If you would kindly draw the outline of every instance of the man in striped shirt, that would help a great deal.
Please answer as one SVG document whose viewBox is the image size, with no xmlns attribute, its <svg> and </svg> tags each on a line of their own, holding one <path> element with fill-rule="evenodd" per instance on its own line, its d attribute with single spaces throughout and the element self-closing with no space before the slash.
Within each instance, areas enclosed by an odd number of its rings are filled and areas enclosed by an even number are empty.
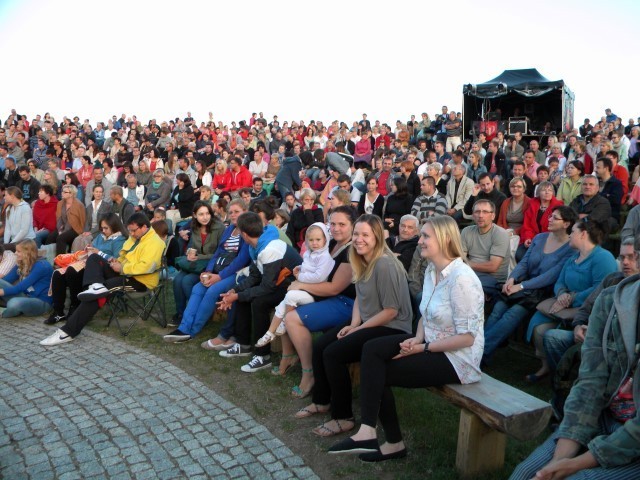
<svg viewBox="0 0 640 480">
<path fill-rule="evenodd" d="M 435 181 L 433 177 L 429 176 L 425 176 L 421 182 L 421 195 L 416 198 L 411 209 L 411 215 L 417 217 L 421 227 L 429 217 L 436 215 L 445 215 L 447 210 L 447 201 L 436 189 Z"/>
</svg>

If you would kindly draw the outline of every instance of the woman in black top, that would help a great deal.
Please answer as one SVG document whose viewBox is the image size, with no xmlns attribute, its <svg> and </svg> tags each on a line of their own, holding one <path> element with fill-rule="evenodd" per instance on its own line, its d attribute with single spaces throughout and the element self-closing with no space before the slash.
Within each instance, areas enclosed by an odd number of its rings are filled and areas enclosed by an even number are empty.
<svg viewBox="0 0 640 480">
<path fill-rule="evenodd" d="M 384 228 L 389 231 L 390 235 L 398 235 L 399 231 L 400 220 L 402 216 L 410 213 L 413 201 L 412 196 L 408 193 L 406 180 L 402 177 L 396 177 L 393 181 L 392 192 L 386 198 L 386 202 L 382 217 L 384 221 Z"/>
</svg>

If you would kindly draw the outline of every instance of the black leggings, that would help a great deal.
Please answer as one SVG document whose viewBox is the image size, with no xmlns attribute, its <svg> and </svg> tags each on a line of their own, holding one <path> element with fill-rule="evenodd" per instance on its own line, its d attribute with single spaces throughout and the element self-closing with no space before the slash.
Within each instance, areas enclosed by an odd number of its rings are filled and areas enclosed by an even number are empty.
<svg viewBox="0 0 640 480">
<path fill-rule="evenodd" d="M 460 382 L 455 370 L 444 353 L 417 353 L 395 360 L 391 359 L 400 352 L 399 344 L 413 335 L 402 334 L 369 340 L 363 347 L 361 366 L 361 408 L 362 424 L 375 428 L 378 416 L 385 433 L 386 442 L 395 443 L 402 441 L 397 415 L 394 396 L 390 386 L 396 386 L 408 388 L 421 388 L 456 383 Z"/>
<path fill-rule="evenodd" d="M 348 368 L 348 364 L 360 361 L 363 347 L 369 340 L 384 336 L 395 335 L 403 333 L 399 330 L 384 326 L 364 328 L 338 340 L 337 334 L 344 326 L 338 326 L 327 332 L 314 342 L 312 360 L 315 381 L 312 399 L 314 403 L 322 405 L 331 404 L 331 415 L 333 419 L 349 419 L 353 417 L 352 406 L 352 386 Z"/>
<path fill-rule="evenodd" d="M 64 310 L 66 298 L 66 291 L 68 286 L 71 300 L 69 311 L 72 312 L 78 306 L 80 302 L 76 296 L 82 291 L 84 270 L 76 271 L 73 267 L 68 267 L 63 275 L 59 270 L 54 271 L 52 278 L 51 286 L 53 302 L 53 308 L 56 315 L 64 315 Z"/>
</svg>

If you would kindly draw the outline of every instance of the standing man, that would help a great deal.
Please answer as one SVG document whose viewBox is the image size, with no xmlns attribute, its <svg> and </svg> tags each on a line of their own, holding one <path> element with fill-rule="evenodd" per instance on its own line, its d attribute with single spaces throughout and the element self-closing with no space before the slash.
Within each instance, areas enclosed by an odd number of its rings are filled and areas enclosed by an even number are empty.
<svg viewBox="0 0 640 480">
<path fill-rule="evenodd" d="M 445 128 L 447 137 L 446 142 L 446 152 L 454 152 L 461 143 L 462 127 L 462 123 L 457 117 L 454 111 L 448 114 L 448 118 L 445 122 L 444 127 Z"/>
</svg>

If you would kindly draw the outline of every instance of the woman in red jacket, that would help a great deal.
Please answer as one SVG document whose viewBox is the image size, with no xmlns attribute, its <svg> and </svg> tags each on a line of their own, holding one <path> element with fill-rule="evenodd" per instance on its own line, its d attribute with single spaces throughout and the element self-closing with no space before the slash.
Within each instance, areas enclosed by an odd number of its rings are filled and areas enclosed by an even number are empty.
<svg viewBox="0 0 640 480">
<path fill-rule="evenodd" d="M 554 185 L 546 181 L 539 184 L 536 198 L 531 199 L 528 207 L 524 214 L 524 220 L 523 225 L 520 231 L 520 245 L 516 253 L 516 261 L 519 262 L 524 256 L 534 237 L 540 233 L 548 232 L 549 217 L 555 208 L 564 205 L 562 201 L 558 200 L 555 195 Z"/>
<path fill-rule="evenodd" d="M 213 178 L 212 187 L 214 190 L 216 195 L 220 195 L 224 191 L 228 190 L 231 183 L 231 173 L 228 168 L 227 163 L 224 159 L 218 159 L 215 164 L 215 168 L 213 174 Z"/>
<path fill-rule="evenodd" d="M 36 237 L 35 239 L 38 249 L 49 234 L 56 230 L 56 215 L 58 199 L 55 195 L 51 186 L 47 184 L 43 184 L 39 187 L 38 198 L 33 205 L 33 224 Z"/>
</svg>

